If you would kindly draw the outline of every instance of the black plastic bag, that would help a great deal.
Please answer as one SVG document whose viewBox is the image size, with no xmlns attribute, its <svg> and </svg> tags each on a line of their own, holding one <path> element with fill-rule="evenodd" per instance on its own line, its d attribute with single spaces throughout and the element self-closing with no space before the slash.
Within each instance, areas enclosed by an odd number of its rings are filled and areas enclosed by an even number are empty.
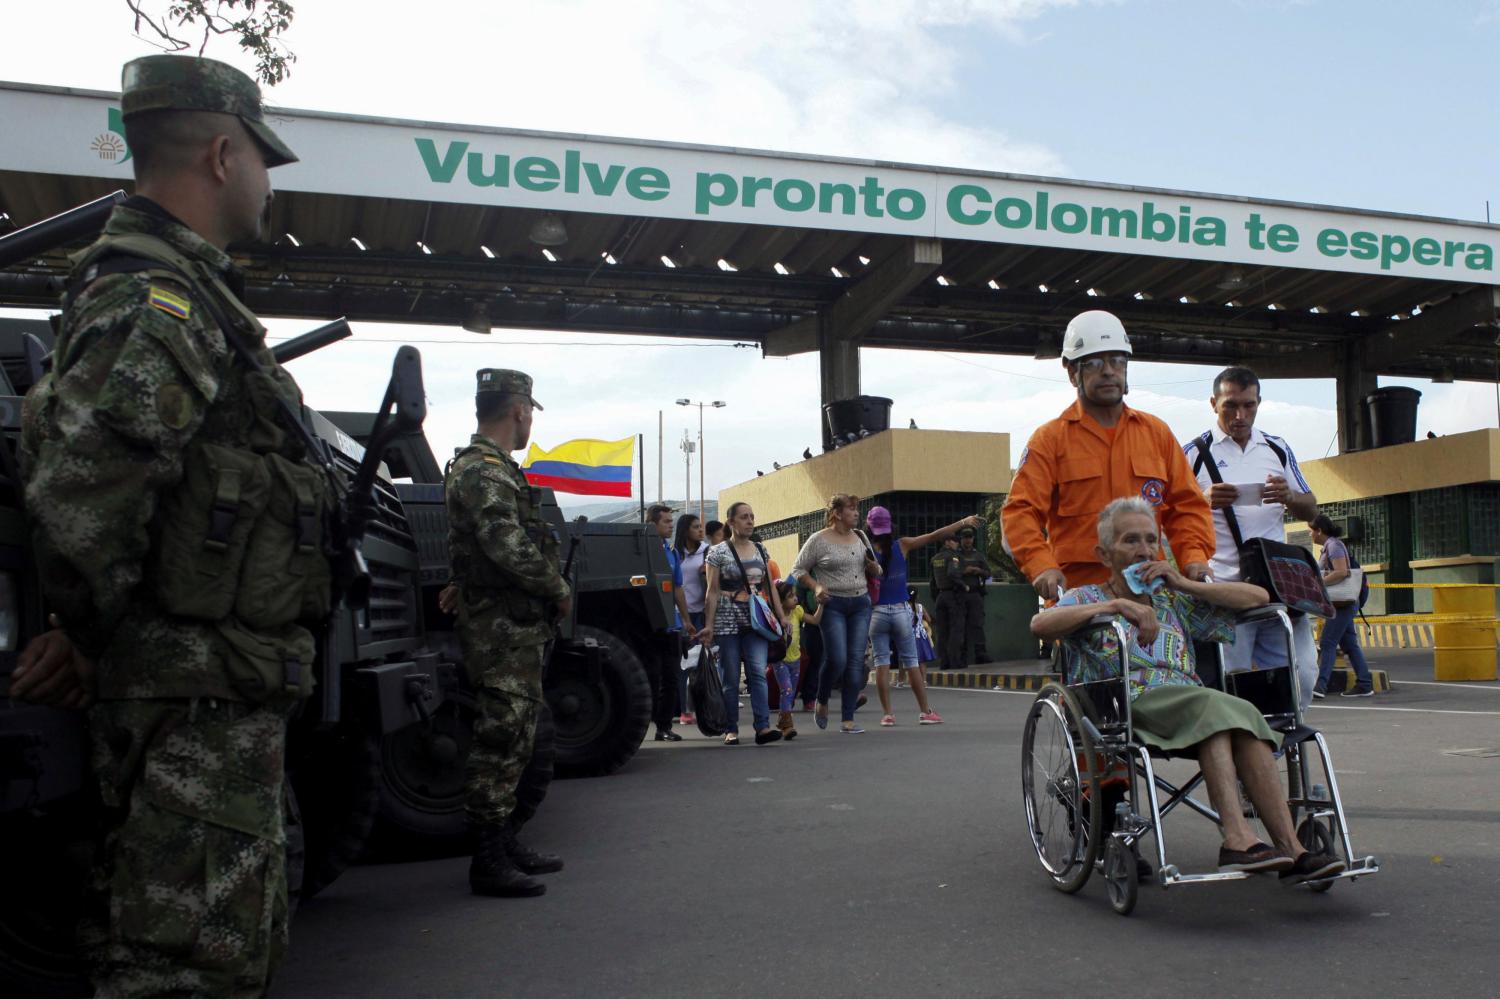
<svg viewBox="0 0 1500 999">
<path fill-rule="evenodd" d="M 688 691 L 691 708 L 695 716 L 697 728 L 706 737 L 718 737 L 729 731 L 728 718 L 724 702 L 722 680 L 716 657 L 709 648 L 698 644 L 696 662 L 688 669 Z"/>
</svg>

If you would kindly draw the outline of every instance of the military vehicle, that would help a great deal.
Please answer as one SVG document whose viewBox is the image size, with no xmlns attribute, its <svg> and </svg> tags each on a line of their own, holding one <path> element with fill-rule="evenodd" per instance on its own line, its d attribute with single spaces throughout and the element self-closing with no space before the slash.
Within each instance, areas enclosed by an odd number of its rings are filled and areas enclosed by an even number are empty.
<svg viewBox="0 0 1500 999">
<path fill-rule="evenodd" d="M 288 878 L 303 900 L 325 886 L 364 852 L 372 837 L 397 848 L 455 846 L 463 837 L 462 784 L 473 704 L 450 620 L 437 609 L 437 594 L 447 580 L 446 525 L 440 470 L 420 430 L 423 403 L 418 352 L 408 346 L 399 350 L 381 408 L 370 414 L 304 412 L 321 460 L 331 464 L 355 500 L 345 506 L 363 529 L 344 538 L 345 596 L 321 635 L 316 689 L 291 724 L 288 739 Z M 9 680 L 21 648 L 46 628 L 46 612 L 26 549 L 27 534 L 15 450 L 23 394 L 41 376 L 52 341 L 47 323 L 8 324 L 0 333 L 0 424 L 7 438 L 0 450 L 0 843 L 0 990 L 7 994 L 76 995 L 83 989 L 73 937 L 98 819 L 88 771 L 84 714 L 10 701 Z M 644 526 L 565 523 L 549 489 L 543 502 L 557 531 L 578 596 L 550 654 L 545 693 L 557 726 L 544 716 L 534 759 L 522 781 L 518 819 L 532 816 L 553 776 L 612 774 L 637 751 L 648 725 L 650 693 L 640 659 L 670 620 L 671 599 L 662 547 Z M 0 270 L 98 230 L 119 194 L 0 239 Z M 285 363 L 351 334 L 341 320 L 273 348 Z"/>
</svg>

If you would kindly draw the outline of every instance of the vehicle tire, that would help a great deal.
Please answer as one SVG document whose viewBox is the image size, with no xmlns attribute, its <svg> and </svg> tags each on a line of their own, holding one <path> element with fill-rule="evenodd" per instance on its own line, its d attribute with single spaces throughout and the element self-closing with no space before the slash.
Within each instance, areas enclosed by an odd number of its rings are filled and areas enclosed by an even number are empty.
<svg viewBox="0 0 1500 999">
<path fill-rule="evenodd" d="M 381 740 L 381 780 L 376 841 L 382 856 L 403 857 L 451 854 L 468 850 L 469 844 L 465 806 L 465 764 L 470 747 L 476 702 L 465 678 L 434 714 L 430 723 L 409 726 Z M 533 755 L 518 784 L 515 817 L 520 825 L 532 818 L 545 797 L 555 772 L 552 716 L 543 703 L 539 714 Z"/>
<path fill-rule="evenodd" d="M 616 772 L 636 754 L 649 726 L 652 696 L 647 674 L 637 654 L 619 638 L 598 628 L 580 625 L 574 630 L 578 640 L 594 639 L 606 653 L 597 685 L 570 671 L 549 675 L 545 695 L 555 727 L 555 773 L 560 778 L 601 776 Z"/>
<path fill-rule="evenodd" d="M 413 724 L 381 739 L 380 793 L 378 839 L 383 852 L 402 856 L 459 851 L 467 847 L 464 768 L 472 740 L 473 723 L 478 704 L 461 670 L 459 685 L 449 693 L 427 724 Z"/>
<path fill-rule="evenodd" d="M 1069 689 L 1051 680 L 1044 685 L 1030 708 L 1023 732 L 1022 759 L 1022 790 L 1028 828 L 1039 861 L 1057 889 L 1066 893 L 1075 893 L 1086 884 L 1101 850 L 1101 840 L 1109 838 L 1103 827 L 1097 756 L 1092 738 L 1079 722 L 1082 716 L 1077 700 Z"/>
<path fill-rule="evenodd" d="M 305 847 L 305 860 L 300 897 L 304 902 L 326 887 L 362 855 L 372 833 L 380 801 L 381 775 L 380 740 L 359 730 L 314 736 L 300 746 L 290 777 L 300 811 Z"/>
<path fill-rule="evenodd" d="M 98 812 L 78 806 L 39 817 L 8 817 L 0 826 L 0 841 L 6 845 L 0 856 L 0 976 L 0 994 L 55 999 L 91 995 L 93 991 L 85 975 L 76 935 L 78 921 L 84 902 L 92 855 L 92 843 L 78 832 L 95 828 L 99 820 Z"/>
</svg>

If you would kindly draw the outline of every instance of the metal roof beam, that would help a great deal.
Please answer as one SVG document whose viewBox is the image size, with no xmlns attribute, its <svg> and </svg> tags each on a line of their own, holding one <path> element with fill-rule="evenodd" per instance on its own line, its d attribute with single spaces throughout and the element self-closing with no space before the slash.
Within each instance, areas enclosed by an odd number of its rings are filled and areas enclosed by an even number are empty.
<svg viewBox="0 0 1500 999">
<path fill-rule="evenodd" d="M 897 251 L 875 266 L 822 311 L 821 315 L 806 318 L 767 335 L 763 343 L 765 356 L 788 356 L 820 349 L 820 330 L 840 341 L 859 342 L 890 309 L 941 266 L 943 257 L 941 240 L 917 238 L 909 240 Z"/>
<path fill-rule="evenodd" d="M 1382 373 L 1393 366 L 1448 342 L 1475 326 L 1496 324 L 1500 316 L 1500 287 L 1482 286 L 1451 297 L 1411 318 L 1393 323 L 1368 338 L 1364 364 L 1369 370 Z"/>
</svg>

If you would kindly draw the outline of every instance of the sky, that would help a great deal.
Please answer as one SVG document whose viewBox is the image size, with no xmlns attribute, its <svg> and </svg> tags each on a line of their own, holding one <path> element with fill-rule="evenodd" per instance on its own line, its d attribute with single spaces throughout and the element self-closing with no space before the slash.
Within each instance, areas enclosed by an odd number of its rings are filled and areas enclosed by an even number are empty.
<svg viewBox="0 0 1500 999">
<path fill-rule="evenodd" d="M 298 58 L 289 79 L 267 92 L 267 103 L 293 108 L 869 158 L 1484 220 L 1487 200 L 1500 218 L 1499 144 L 1489 66 L 1500 40 L 1500 0 L 873 0 L 849 2 L 606 0 L 422 0 L 298 0 L 287 42 Z M 683 432 L 697 433 L 697 411 L 673 405 L 679 397 L 728 403 L 704 415 L 709 496 L 816 445 L 820 418 L 817 355 L 762 359 L 757 349 L 638 337 L 499 330 L 484 338 L 449 327 L 357 325 L 354 339 L 290 363 L 310 405 L 326 409 L 370 409 L 378 400 L 396 343 L 421 349 L 430 404 L 427 435 L 441 459 L 472 432 L 473 371 L 490 365 L 531 373 L 542 404 L 532 438 L 545 447 L 576 437 L 646 436 L 646 500 L 657 499 L 658 412 L 663 413 L 666 496 L 684 498 Z M 1034 427 L 1065 409 L 1074 396 L 1059 363 L 1018 357 L 865 349 L 862 389 L 894 399 L 893 426 L 1009 432 L 1014 461 Z M 123 0 L 53 0 L 48 5 L 7 4 L 0 80 L 117 90 L 121 63 L 156 49 L 136 35 Z M 1259 426 L 1286 439 L 1304 462 L 1335 451 L 1332 379 L 1267 381 Z M 1130 405 L 1160 415 L 1184 439 L 1209 427 L 1210 367 L 1142 363 L 1131 367 Z M 1422 390 L 1418 435 L 1500 425 L 1497 386 L 1383 379 Z M 252 64 L 226 40 L 215 40 L 205 53 L 251 70 Z M 313 319 L 268 323 L 275 338 L 315 326 Z"/>
</svg>

